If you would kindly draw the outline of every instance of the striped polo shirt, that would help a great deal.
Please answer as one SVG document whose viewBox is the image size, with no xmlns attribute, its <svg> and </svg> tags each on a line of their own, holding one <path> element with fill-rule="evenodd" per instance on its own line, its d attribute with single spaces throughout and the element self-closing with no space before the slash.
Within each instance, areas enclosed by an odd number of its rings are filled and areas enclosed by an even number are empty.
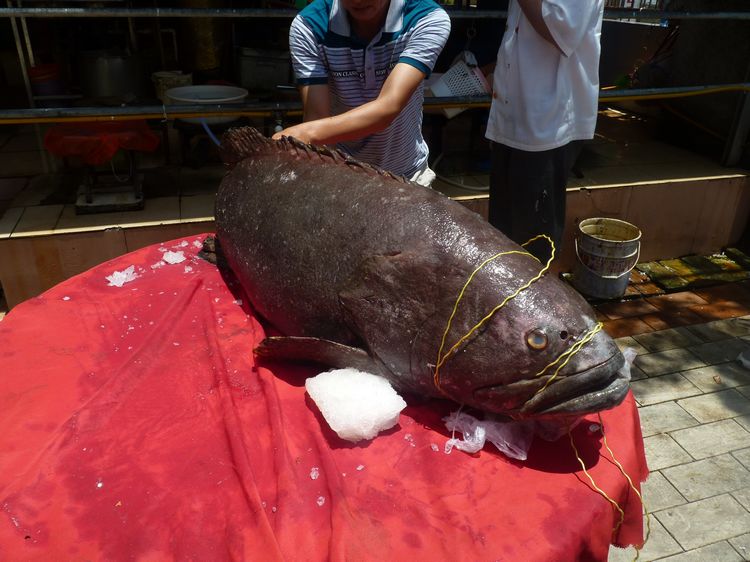
<svg viewBox="0 0 750 562">
<path fill-rule="evenodd" d="M 295 16 L 290 29 L 290 46 L 292 61 L 298 85 L 329 84 L 332 114 L 336 115 L 376 99 L 392 68 L 398 63 L 405 63 L 413 66 L 429 76 L 450 32 L 450 19 L 446 12 L 431 0 L 391 0 L 383 29 L 368 44 L 355 36 L 350 27 L 348 16 L 339 0 L 316 0 Z M 428 149 L 422 135 L 422 107 L 424 96 L 423 82 L 414 93 L 403 110 L 385 130 L 358 140 L 339 143 L 338 147 L 358 159 L 392 172 L 409 177 L 426 165 Z"/>
</svg>

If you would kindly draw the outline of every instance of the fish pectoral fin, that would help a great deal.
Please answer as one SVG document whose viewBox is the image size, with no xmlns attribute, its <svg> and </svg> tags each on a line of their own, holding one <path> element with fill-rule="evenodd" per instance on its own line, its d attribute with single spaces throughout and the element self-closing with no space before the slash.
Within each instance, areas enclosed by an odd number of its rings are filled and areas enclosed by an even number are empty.
<svg viewBox="0 0 750 562">
<path fill-rule="evenodd" d="M 415 249 L 389 255 L 373 255 L 364 260 L 339 293 L 339 298 L 346 315 L 346 321 L 352 331 L 363 341 L 367 342 L 367 349 L 392 372 L 411 373 L 413 368 L 412 363 L 413 346 L 423 331 L 430 332 L 429 321 L 435 316 L 436 308 L 440 302 L 440 279 L 446 267 L 434 253 L 418 245 Z"/>
<path fill-rule="evenodd" d="M 371 345 L 371 335 L 377 339 L 379 334 L 390 331 L 394 324 L 407 331 L 416 330 L 421 327 L 426 318 L 434 314 L 438 292 L 438 286 L 435 282 L 437 273 L 442 267 L 439 259 L 430 252 L 410 251 L 389 255 L 375 255 L 364 260 L 339 294 L 340 300 L 358 334 Z"/>
<path fill-rule="evenodd" d="M 379 374 L 381 370 L 373 359 L 363 349 L 349 346 L 333 341 L 311 337 L 268 337 L 261 342 L 254 352 L 257 357 L 296 361 L 310 361 L 337 368 L 353 368 L 370 373 Z"/>
</svg>

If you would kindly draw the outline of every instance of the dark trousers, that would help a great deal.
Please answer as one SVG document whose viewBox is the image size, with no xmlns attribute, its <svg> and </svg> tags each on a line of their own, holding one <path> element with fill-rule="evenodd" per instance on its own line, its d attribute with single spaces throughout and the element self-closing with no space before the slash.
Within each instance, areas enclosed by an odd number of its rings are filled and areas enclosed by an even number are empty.
<svg viewBox="0 0 750 562">
<path fill-rule="evenodd" d="M 547 151 L 531 152 L 515 149 L 492 141 L 492 164 L 490 177 L 489 222 L 516 243 L 521 244 L 540 234 L 546 234 L 554 241 L 557 257 L 560 253 L 565 220 L 567 179 L 582 147 L 583 141 L 574 141 L 564 146 Z M 549 244 L 545 239 L 529 245 L 527 249 L 544 263 L 549 257 Z"/>
</svg>

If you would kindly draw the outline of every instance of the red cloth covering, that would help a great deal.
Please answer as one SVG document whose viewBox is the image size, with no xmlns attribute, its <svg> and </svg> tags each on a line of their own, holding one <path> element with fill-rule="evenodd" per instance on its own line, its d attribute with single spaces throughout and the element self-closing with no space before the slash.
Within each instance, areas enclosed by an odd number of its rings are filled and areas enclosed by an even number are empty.
<svg viewBox="0 0 750 562">
<path fill-rule="evenodd" d="M 606 560 L 610 541 L 625 545 L 642 541 L 641 505 L 591 427 L 596 415 L 574 429 L 572 436 L 596 483 L 625 509 L 625 522 L 613 538 L 616 514 L 609 502 L 591 488 L 565 436 L 553 444 L 536 439 L 526 462 L 511 461 L 488 444 L 478 455 L 442 452 L 448 434 L 441 419 L 457 406 L 437 399 L 406 407 L 397 426 L 372 440 L 355 445 L 341 440 L 330 430 L 305 392 L 304 379 L 319 372 L 310 367 L 280 363 L 258 366 L 251 351 L 264 336 L 264 328 L 249 311 L 246 298 L 210 264 L 196 257 L 202 235 L 139 250 L 91 269 L 14 308 L 0 324 L 0 560 L 347 560 L 462 560 L 555 561 Z M 631 395 L 620 407 L 602 414 L 611 447 L 637 486 L 647 474 L 637 411 Z M 109 286 L 104 277 L 133 265 L 140 276 L 121 287 Z M 185 252 L 187 261 L 157 267 L 165 249 Z"/>
<path fill-rule="evenodd" d="M 111 160 L 119 149 L 146 152 L 154 152 L 159 145 L 159 137 L 151 131 L 146 122 L 141 119 L 131 121 L 105 122 L 88 122 L 73 124 L 56 125 L 47 130 L 44 140 L 44 146 L 52 154 L 62 157 L 80 157 L 85 163 L 93 166 L 106 164 Z"/>
</svg>

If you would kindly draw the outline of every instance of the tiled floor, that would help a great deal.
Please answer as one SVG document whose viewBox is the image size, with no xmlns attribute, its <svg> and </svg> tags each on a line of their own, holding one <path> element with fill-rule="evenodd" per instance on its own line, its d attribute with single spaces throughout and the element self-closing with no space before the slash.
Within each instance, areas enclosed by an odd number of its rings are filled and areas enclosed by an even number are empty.
<svg viewBox="0 0 750 562">
<path fill-rule="evenodd" d="M 638 352 L 633 369 L 632 389 L 638 403 L 647 458 L 651 474 L 643 489 L 645 504 L 650 514 L 651 535 L 640 555 L 640 560 L 696 561 L 730 561 L 750 560 L 750 371 L 737 361 L 739 354 L 750 348 L 750 288 L 744 281 L 703 289 L 622 302 L 601 304 L 596 308 L 607 331 L 616 338 L 621 348 L 632 347 Z M 635 549 L 621 550 L 612 548 L 609 561 L 618 562 L 634 559 Z"/>
<path fill-rule="evenodd" d="M 647 297 L 597 304 L 595 309 L 606 330 L 623 347 L 633 347 L 637 352 L 631 386 L 639 407 L 648 463 L 652 472 L 643 489 L 646 508 L 650 511 L 651 536 L 640 556 L 641 560 L 698 561 L 750 560 L 750 372 L 737 361 L 739 354 L 750 348 L 750 284 L 744 281 L 667 294 L 652 285 L 646 286 L 647 278 L 640 287 L 636 281 L 630 289 L 631 295 L 640 291 Z M 611 562 L 633 560 L 635 552 L 611 549 Z"/>
<path fill-rule="evenodd" d="M 596 310 L 608 333 L 614 337 L 643 334 L 671 328 L 743 316 L 750 314 L 750 285 L 746 280 L 734 283 L 730 283 L 675 293 L 650 296 L 639 299 L 617 302 L 609 302 L 597 305 Z"/>
</svg>

